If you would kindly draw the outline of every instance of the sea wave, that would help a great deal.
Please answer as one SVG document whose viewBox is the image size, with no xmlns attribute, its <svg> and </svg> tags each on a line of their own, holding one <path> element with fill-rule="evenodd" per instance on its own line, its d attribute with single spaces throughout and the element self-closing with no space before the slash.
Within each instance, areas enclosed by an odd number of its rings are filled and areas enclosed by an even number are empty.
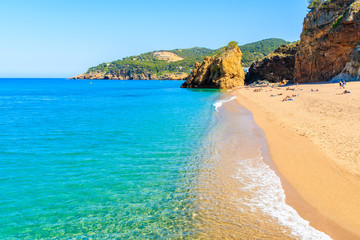
<svg viewBox="0 0 360 240">
<path fill-rule="evenodd" d="M 237 98 L 235 97 L 237 96 L 232 96 L 231 98 L 227 99 L 223 99 L 218 101 L 213 104 L 214 108 L 215 106 L 215 111 L 219 112 L 218 111 L 218 107 L 219 109 L 223 104 L 224 103 L 231 101 Z"/>
<path fill-rule="evenodd" d="M 248 159 L 239 161 L 238 173 L 236 177 L 240 182 L 246 182 L 247 184 L 242 187 L 244 191 L 253 193 L 251 198 L 240 199 L 242 203 L 247 205 L 255 211 L 259 210 L 275 219 L 282 225 L 291 229 L 291 234 L 301 239 L 308 240 L 330 240 L 331 237 L 322 232 L 317 230 L 311 226 L 309 222 L 302 218 L 300 216 L 295 209 L 285 203 L 286 196 L 281 184 L 280 178 L 276 174 L 268 165 L 263 162 L 263 158 L 260 152 L 258 159 Z"/>
</svg>

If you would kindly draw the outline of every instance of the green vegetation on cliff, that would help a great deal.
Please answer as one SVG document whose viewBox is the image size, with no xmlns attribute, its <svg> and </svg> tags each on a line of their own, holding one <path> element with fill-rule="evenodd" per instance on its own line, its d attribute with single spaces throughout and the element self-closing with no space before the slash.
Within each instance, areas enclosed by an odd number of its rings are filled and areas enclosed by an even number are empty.
<svg viewBox="0 0 360 240">
<path fill-rule="evenodd" d="M 308 4 L 308 9 L 312 10 L 319 9 L 327 9 L 335 11 L 341 10 L 340 9 L 348 4 L 348 1 L 341 1 L 341 2 L 337 0 L 308 0 L 309 6 Z M 354 1 L 351 5 L 350 7 L 352 7 L 357 4 L 359 4 L 358 1 Z"/>
<path fill-rule="evenodd" d="M 179 49 L 168 51 L 171 52 L 185 59 L 202 57 L 210 55 L 215 51 L 207 48 L 193 47 L 195 48 L 185 49 Z"/>
<path fill-rule="evenodd" d="M 189 49 L 179 49 L 168 51 L 173 53 L 185 59 L 179 61 L 169 62 L 165 60 L 160 60 L 155 57 L 154 52 L 145 53 L 137 56 L 126 57 L 121 60 L 117 60 L 110 63 L 104 63 L 94 67 L 90 68 L 86 73 L 95 72 L 112 72 L 117 70 L 121 70 L 125 69 L 132 73 L 140 73 L 145 71 L 160 76 L 166 73 L 174 73 L 183 72 L 188 73 L 193 67 L 196 61 L 202 61 L 204 57 L 213 54 L 214 50 L 209 49 L 205 48 L 194 47 Z"/>
<path fill-rule="evenodd" d="M 183 58 L 182 60 L 172 61 L 160 60 L 155 56 L 155 51 L 142 54 L 135 56 L 125 57 L 125 58 L 108 63 L 103 63 L 97 66 L 89 68 L 88 73 L 96 72 L 99 73 L 113 73 L 119 70 L 125 70 L 132 74 L 150 73 L 159 76 L 169 73 L 189 73 L 193 68 L 196 62 L 202 62 L 205 56 L 209 56 L 218 53 L 221 49 L 214 50 L 205 48 L 195 47 L 194 48 L 184 49 L 178 49 L 166 51 L 161 50 L 156 52 L 169 52 L 175 54 L 179 57 Z M 240 46 L 239 46 L 243 54 L 242 66 L 249 67 L 253 61 L 262 58 L 270 53 L 280 46 L 289 42 L 281 39 L 272 38 Z M 236 44 L 236 42 L 232 42 L 231 43 Z"/>
<path fill-rule="evenodd" d="M 321 3 L 325 2 L 327 0 L 308 0 L 309 5 L 308 6 L 309 9 L 313 9 L 318 7 Z"/>
<path fill-rule="evenodd" d="M 290 43 L 282 39 L 274 38 L 270 38 L 272 39 L 267 39 L 260 41 L 240 46 L 239 46 L 241 50 L 243 55 L 242 60 L 242 66 L 245 67 L 250 67 L 251 63 L 266 56 L 282 45 Z"/>
</svg>

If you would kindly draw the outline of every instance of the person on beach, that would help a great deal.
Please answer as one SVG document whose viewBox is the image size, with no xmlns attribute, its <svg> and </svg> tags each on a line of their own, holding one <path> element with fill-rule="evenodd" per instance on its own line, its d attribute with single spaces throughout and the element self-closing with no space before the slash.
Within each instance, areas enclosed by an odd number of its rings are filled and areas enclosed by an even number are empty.
<svg viewBox="0 0 360 240">
<path fill-rule="evenodd" d="M 345 89 L 346 83 L 345 78 L 342 83 L 343 88 Z"/>
<path fill-rule="evenodd" d="M 340 79 L 339 83 L 339 87 L 341 90 L 342 86 L 342 81 Z"/>
<path fill-rule="evenodd" d="M 285 101 L 289 101 L 293 100 L 293 97 L 292 99 L 289 95 L 285 97 L 282 101 L 284 102 Z"/>
<path fill-rule="evenodd" d="M 345 91 L 339 94 L 336 95 L 341 95 L 350 93 L 350 91 L 345 90 Z"/>
</svg>

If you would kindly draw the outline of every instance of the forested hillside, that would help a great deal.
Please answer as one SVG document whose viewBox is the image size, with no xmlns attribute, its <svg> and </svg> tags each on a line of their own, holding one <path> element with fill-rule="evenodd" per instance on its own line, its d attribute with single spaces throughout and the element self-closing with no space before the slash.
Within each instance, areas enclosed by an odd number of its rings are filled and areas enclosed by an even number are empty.
<svg viewBox="0 0 360 240">
<path fill-rule="evenodd" d="M 108 63 L 103 63 L 97 66 L 89 68 L 89 70 L 84 74 L 79 75 L 73 78 L 82 79 L 92 78 L 99 79 L 103 78 L 108 79 L 162 79 L 170 77 L 172 79 L 181 79 L 186 77 L 194 67 L 195 62 L 201 62 L 205 56 L 210 56 L 215 54 L 220 50 L 218 49 L 214 50 L 206 48 L 195 47 L 193 48 L 185 49 L 165 50 L 155 51 L 128 57 Z M 272 38 L 240 46 L 239 46 L 243 54 L 242 66 L 249 67 L 252 62 L 265 56 L 273 51 L 280 46 L 289 42 L 281 39 Z M 171 77 L 176 75 L 176 77 Z"/>
<path fill-rule="evenodd" d="M 104 63 L 94 67 L 90 68 L 86 73 L 97 72 L 109 72 L 120 69 L 126 69 L 131 72 L 138 73 L 146 69 L 148 72 L 155 73 L 160 76 L 166 73 L 186 72 L 187 74 L 192 69 L 196 61 L 202 61 L 204 57 L 213 54 L 214 50 L 209 49 L 205 48 L 194 47 L 189 49 L 179 49 L 167 51 L 155 51 L 158 52 L 171 52 L 185 59 L 173 62 L 157 59 L 153 52 L 146 53 L 136 56 L 132 56 L 124 58 L 121 60 L 117 60 L 110 63 Z"/>
<path fill-rule="evenodd" d="M 251 63 L 266 56 L 282 45 L 291 43 L 281 39 L 276 38 L 273 38 L 269 39 L 264 39 L 266 40 L 259 41 L 252 43 L 239 46 L 241 50 L 243 55 L 242 62 L 242 66 L 246 67 L 250 67 Z"/>
</svg>

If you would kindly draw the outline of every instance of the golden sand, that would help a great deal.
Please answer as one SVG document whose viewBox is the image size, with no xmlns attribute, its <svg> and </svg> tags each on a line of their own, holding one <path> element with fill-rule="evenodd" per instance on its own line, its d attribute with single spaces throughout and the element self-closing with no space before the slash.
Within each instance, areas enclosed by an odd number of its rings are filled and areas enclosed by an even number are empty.
<svg viewBox="0 0 360 240">
<path fill-rule="evenodd" d="M 268 143 L 271 156 L 281 176 L 287 195 L 287 202 L 295 208 L 303 218 L 310 221 L 312 226 L 328 234 L 335 239 L 360 239 L 360 82 L 349 82 L 345 88 L 351 93 L 341 94 L 345 90 L 339 88 L 339 84 L 310 84 L 295 86 L 275 88 L 268 87 L 258 88 L 244 87 L 233 91 L 239 103 L 247 108 L 253 113 L 256 123 L 264 130 Z M 288 101 L 281 101 L 288 96 L 294 100 Z M 257 88 L 261 91 L 253 91 Z"/>
</svg>

